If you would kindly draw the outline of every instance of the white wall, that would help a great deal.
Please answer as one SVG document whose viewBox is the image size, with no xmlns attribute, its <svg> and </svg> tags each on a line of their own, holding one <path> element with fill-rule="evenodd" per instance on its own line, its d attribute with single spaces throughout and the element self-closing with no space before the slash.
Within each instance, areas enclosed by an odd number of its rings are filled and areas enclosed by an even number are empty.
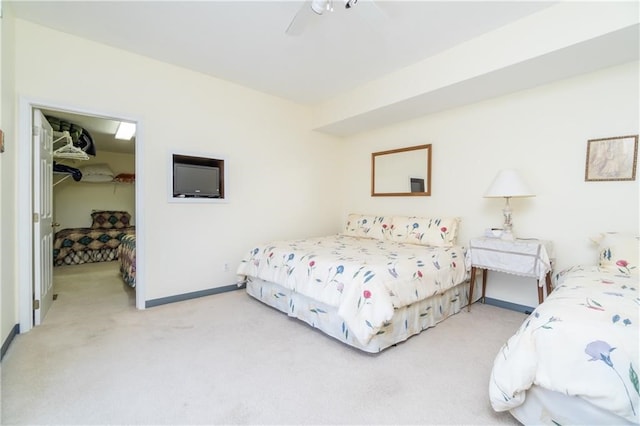
<svg viewBox="0 0 640 426">
<path fill-rule="evenodd" d="M 53 197 L 54 221 L 60 224 L 56 231 L 67 228 L 86 227 L 91 227 L 91 211 L 96 210 L 113 210 L 126 211 L 131 214 L 133 223 L 135 223 L 135 184 L 121 183 L 97 183 L 77 182 L 67 176 L 64 180 L 54 186 Z M 107 164 L 114 174 L 125 173 L 135 173 L 135 155 L 97 151 L 96 156 L 84 161 L 76 161 L 67 165 L 81 169 L 85 166 L 95 164 Z"/>
<path fill-rule="evenodd" d="M 613 229 L 638 231 L 638 182 L 584 183 L 584 165 L 587 139 L 638 133 L 638 63 L 634 63 L 399 124 L 339 141 L 310 131 L 312 119 L 309 109 L 219 80 L 51 30 L 16 19 L 15 86 L 19 95 L 108 116 L 136 117 L 139 121 L 144 175 L 142 185 L 145 229 L 147 300 L 232 284 L 236 278 L 233 271 L 223 272 L 224 263 L 235 264 L 254 243 L 270 239 L 319 235 L 336 232 L 349 212 L 462 216 L 461 242 L 501 223 L 502 201 L 481 197 L 497 171 L 505 166 L 518 168 L 538 196 L 513 201 L 515 229 L 517 235 L 552 239 L 556 244 L 557 267 L 591 260 L 594 253 L 587 240 L 592 233 Z M 370 152 L 433 143 L 432 197 L 370 198 Z M 224 159 L 228 170 L 228 202 L 207 204 L 168 203 L 167 197 L 167 155 L 173 151 L 203 152 Z M 535 286 L 510 287 L 511 280 L 497 278 L 489 283 L 489 296 L 527 305 L 535 305 Z M 59 45 L 85 59 L 80 66 L 58 60 Z M 2 165 L 3 180 L 17 177 L 14 157 Z M 2 204 L 15 203 L 15 193 L 5 194 L 3 182 Z M 3 215 L 3 230 L 15 228 L 15 215 L 6 226 Z"/>
<path fill-rule="evenodd" d="M 336 232 L 342 218 L 335 206 L 336 190 L 342 180 L 338 140 L 309 131 L 310 114 L 308 110 L 295 104 L 200 74 L 58 32 L 21 20 L 16 20 L 16 86 L 20 95 L 91 112 L 101 116 L 136 117 L 140 126 L 136 154 L 142 156 L 144 177 L 136 169 L 138 185 L 142 185 L 144 217 L 137 216 L 144 224 L 146 232 L 144 265 L 148 300 L 236 283 L 235 269 L 224 273 L 223 264 L 236 265 L 254 243 L 265 240 Z M 167 155 L 175 150 L 208 153 L 224 159 L 228 171 L 228 203 L 196 204 L 169 203 L 167 199 Z M 60 61 L 60 46 L 83 61 Z"/>
<path fill-rule="evenodd" d="M 462 218 L 460 241 L 465 243 L 474 236 L 480 236 L 486 227 L 500 227 L 504 200 L 482 198 L 498 170 L 505 168 L 517 168 L 537 196 L 512 200 L 514 231 L 518 237 L 532 237 L 554 240 L 557 269 L 577 263 L 594 263 L 596 254 L 588 238 L 599 232 L 616 230 L 638 232 L 639 205 L 638 182 L 584 182 L 587 139 L 639 134 L 639 68 L 637 62 L 608 69 L 472 105 L 447 111 L 349 138 L 346 142 L 344 154 L 351 174 L 346 181 L 345 206 L 343 212 L 458 216 Z M 416 145 L 433 143 L 432 197 L 369 197 L 371 152 Z M 528 306 L 537 305 L 537 295 L 534 283 L 498 273 L 490 275 L 487 296 Z"/>
<path fill-rule="evenodd" d="M 0 209 L 0 345 L 4 344 L 13 327 L 18 323 L 17 294 L 17 263 L 16 254 L 17 236 L 15 231 L 17 218 L 16 202 L 9 202 L 15 199 L 16 193 L 16 181 L 15 177 L 18 151 L 17 147 L 15 117 L 15 105 L 16 101 L 14 59 L 15 52 L 14 21 L 10 10 L 4 10 L 0 25 L 0 127 L 4 131 L 5 146 L 5 152 L 0 154 L 0 197 L 1 201 Z"/>
</svg>

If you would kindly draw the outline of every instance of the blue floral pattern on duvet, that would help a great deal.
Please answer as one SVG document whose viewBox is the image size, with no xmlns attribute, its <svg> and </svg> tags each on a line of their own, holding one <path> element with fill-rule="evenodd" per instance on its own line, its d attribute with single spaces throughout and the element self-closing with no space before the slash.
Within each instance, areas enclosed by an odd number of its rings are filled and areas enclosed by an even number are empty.
<svg viewBox="0 0 640 426">
<path fill-rule="evenodd" d="M 490 382 L 490 399 L 495 411 L 505 411 L 518 406 L 524 402 L 526 390 L 535 385 L 572 396 L 576 395 L 603 409 L 634 423 L 639 423 L 638 410 L 640 402 L 640 389 L 637 371 L 640 364 L 638 318 L 640 307 L 639 279 L 637 274 L 592 266 L 576 266 L 565 270 L 556 275 L 556 287 L 543 303 L 536 308 L 519 329 L 505 344 L 495 359 Z"/>
<path fill-rule="evenodd" d="M 591 357 L 588 361 L 602 361 L 613 370 L 622 383 L 629 400 L 630 407 L 634 416 L 637 414 L 628 388 L 623 378 L 614 365 L 611 359 L 611 352 L 617 348 L 611 346 L 605 341 L 596 340 L 588 344 L 584 352 Z M 638 376 L 634 368 L 632 362 L 629 367 L 629 379 L 634 387 L 637 394 L 640 393 L 638 381 Z"/>
</svg>

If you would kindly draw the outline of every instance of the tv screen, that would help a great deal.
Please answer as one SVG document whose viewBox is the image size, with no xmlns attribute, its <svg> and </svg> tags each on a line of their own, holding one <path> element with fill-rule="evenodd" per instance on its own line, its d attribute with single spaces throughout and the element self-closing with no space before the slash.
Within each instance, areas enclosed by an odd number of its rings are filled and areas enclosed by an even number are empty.
<svg viewBox="0 0 640 426">
<path fill-rule="evenodd" d="M 200 197 L 215 198 L 220 197 L 220 188 L 219 184 L 220 178 L 220 171 L 218 167 L 192 164 L 174 163 L 173 184 L 173 191 L 174 197 Z"/>
</svg>

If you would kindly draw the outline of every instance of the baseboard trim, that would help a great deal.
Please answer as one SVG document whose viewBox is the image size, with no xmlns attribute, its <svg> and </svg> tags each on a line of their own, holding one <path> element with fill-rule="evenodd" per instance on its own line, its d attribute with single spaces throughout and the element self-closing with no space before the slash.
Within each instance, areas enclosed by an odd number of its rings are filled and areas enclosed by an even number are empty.
<svg viewBox="0 0 640 426">
<path fill-rule="evenodd" d="M 20 329 L 19 324 L 15 324 L 3 344 L 0 350 L 0 359 L 1 361 L 9 347 L 16 335 L 20 334 Z"/>
<path fill-rule="evenodd" d="M 527 306 L 504 301 L 487 297 L 485 299 L 485 303 L 490 305 L 495 306 L 502 308 L 516 311 L 521 312 L 528 315 L 533 312 L 534 308 Z"/>
<path fill-rule="evenodd" d="M 235 291 L 241 289 L 237 284 L 230 285 L 193 292 L 187 293 L 161 298 L 149 300 L 145 301 L 145 308 L 149 308 L 161 305 L 183 301 L 198 298 L 222 293 L 231 291 Z"/>
</svg>

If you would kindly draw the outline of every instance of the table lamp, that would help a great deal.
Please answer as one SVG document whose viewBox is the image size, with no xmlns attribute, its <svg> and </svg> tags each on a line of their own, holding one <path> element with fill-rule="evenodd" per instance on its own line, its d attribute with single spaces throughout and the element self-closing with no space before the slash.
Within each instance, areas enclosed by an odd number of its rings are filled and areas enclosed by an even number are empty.
<svg viewBox="0 0 640 426">
<path fill-rule="evenodd" d="M 535 196 L 519 175 L 516 170 L 510 169 L 504 169 L 499 172 L 484 195 L 485 198 L 505 197 L 506 204 L 503 210 L 504 219 L 503 230 L 501 237 L 502 239 L 513 240 L 514 238 L 512 231 L 512 214 L 509 201 L 513 197 L 531 197 Z"/>
</svg>

